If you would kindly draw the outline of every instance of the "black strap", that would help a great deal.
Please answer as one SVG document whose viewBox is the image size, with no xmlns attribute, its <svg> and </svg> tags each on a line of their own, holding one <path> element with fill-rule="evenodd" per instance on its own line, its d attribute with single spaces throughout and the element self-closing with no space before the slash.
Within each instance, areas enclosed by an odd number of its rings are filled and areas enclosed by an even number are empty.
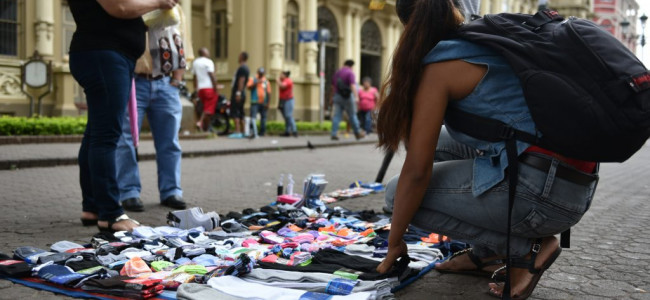
<svg viewBox="0 0 650 300">
<path fill-rule="evenodd" d="M 511 288 L 510 279 L 511 273 L 510 271 L 512 260 L 510 253 L 510 242 L 512 218 L 512 212 L 514 204 L 514 200 L 516 195 L 516 189 L 518 182 L 518 159 L 516 134 L 513 134 L 510 138 L 506 140 L 506 150 L 508 161 L 508 167 L 507 167 L 509 186 L 508 216 L 507 225 L 507 250 L 506 254 L 507 258 L 506 269 L 506 279 L 502 296 L 502 299 L 510 299 L 510 292 Z"/>
<path fill-rule="evenodd" d="M 445 121 L 451 128 L 475 138 L 481 140 L 489 142 L 497 142 L 509 140 L 515 136 L 517 140 L 536 145 L 540 145 L 540 138 L 533 134 L 515 129 L 511 126 L 503 122 L 493 119 L 484 117 L 469 113 L 453 107 L 448 107 L 445 116 Z"/>
<path fill-rule="evenodd" d="M 560 246 L 563 248 L 570 248 L 570 236 L 571 230 L 570 228 L 561 233 L 560 240 Z"/>
<path fill-rule="evenodd" d="M 532 31 L 537 31 L 543 26 L 556 20 L 561 20 L 565 19 L 555 11 L 546 9 L 548 10 L 543 10 L 538 12 L 534 15 L 521 24 L 523 26 Z"/>
</svg>

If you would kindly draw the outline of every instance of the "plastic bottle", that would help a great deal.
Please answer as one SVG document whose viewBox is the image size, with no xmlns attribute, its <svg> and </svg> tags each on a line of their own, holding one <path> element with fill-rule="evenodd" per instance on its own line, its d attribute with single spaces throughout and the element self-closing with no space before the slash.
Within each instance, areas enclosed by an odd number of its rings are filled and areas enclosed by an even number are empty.
<svg viewBox="0 0 650 300">
<path fill-rule="evenodd" d="M 289 173 L 288 175 L 287 192 L 288 195 L 293 195 L 293 190 L 295 182 L 294 181 L 292 177 L 292 174 Z"/>
<path fill-rule="evenodd" d="M 284 178 L 284 174 L 281 174 L 277 187 L 277 195 L 279 196 L 284 194 L 283 182 Z"/>
</svg>

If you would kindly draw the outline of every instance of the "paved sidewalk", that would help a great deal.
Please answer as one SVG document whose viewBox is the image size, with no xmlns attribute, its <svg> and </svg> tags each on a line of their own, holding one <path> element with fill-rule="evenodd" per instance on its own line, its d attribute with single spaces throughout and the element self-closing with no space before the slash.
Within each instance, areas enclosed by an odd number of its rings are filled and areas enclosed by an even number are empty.
<svg viewBox="0 0 650 300">
<path fill-rule="evenodd" d="M 603 164 L 601 168 L 601 180 L 590 210 L 572 230 L 572 248 L 564 250 L 558 260 L 543 276 L 531 299 L 650 299 L 650 163 L 650 142 L 638 153 L 624 164 Z M 271 201 L 279 174 L 292 173 L 297 180 L 312 172 L 325 173 L 329 182 L 326 192 L 346 186 L 354 180 L 369 180 L 374 178 L 383 155 L 371 145 L 358 145 L 349 147 L 288 151 L 263 152 L 239 155 L 203 157 L 183 160 L 183 186 L 188 203 L 221 213 L 250 207 L 257 208 Z M 0 201 L 3 205 L 2 225 L 0 229 L 0 252 L 7 253 L 19 246 L 30 245 L 45 248 L 57 241 L 65 239 L 85 243 L 97 229 L 90 227 L 82 227 L 78 219 L 80 196 L 78 184 L 78 169 L 75 165 L 50 168 L 34 168 L 10 171 L 0 171 Z M 441 274 L 434 271 L 395 295 L 400 299 L 496 299 L 486 295 L 488 279 L 457 275 Z M 140 162 L 143 185 L 142 197 L 147 211 L 129 215 L 149 225 L 163 225 L 167 209 L 158 205 L 155 161 Z M 41 292 L 0 280 L 0 299 L 70 299 L 45 292 Z M 365 209 L 380 210 L 384 203 L 382 193 L 366 197 L 342 201 L 335 204 L 354 210 Z M 387 178 L 398 173 L 404 160 L 403 153 L 397 154 L 387 173 Z"/>
<path fill-rule="evenodd" d="M 212 137 L 201 139 L 181 139 L 180 142 L 184 157 L 192 157 L 246 153 L 255 152 L 303 149 L 308 148 L 308 142 L 315 147 L 319 148 L 345 146 L 360 144 L 375 144 L 377 140 L 376 135 L 371 135 L 357 142 L 352 135 L 345 137 L 341 135 L 341 141 L 331 141 L 329 135 L 320 135 L 312 136 L 304 135 L 297 138 L 272 136 L 253 139 L 232 139 L 225 137 Z M 20 168 L 46 167 L 66 165 L 73 165 L 77 163 L 77 156 L 80 143 L 44 143 L 42 144 L 18 144 L 0 145 L 0 170 L 8 170 Z M 155 159 L 155 152 L 153 140 L 142 140 L 138 148 L 139 158 L 142 161 Z"/>
</svg>

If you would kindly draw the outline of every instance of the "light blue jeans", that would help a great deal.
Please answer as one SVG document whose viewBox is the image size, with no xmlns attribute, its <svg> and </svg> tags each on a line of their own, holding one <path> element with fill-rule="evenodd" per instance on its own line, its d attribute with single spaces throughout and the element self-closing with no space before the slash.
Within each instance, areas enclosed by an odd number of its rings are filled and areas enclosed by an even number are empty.
<svg viewBox="0 0 650 300">
<path fill-rule="evenodd" d="M 443 129 L 437 147 L 432 175 L 421 205 L 411 223 L 426 230 L 446 235 L 452 238 L 472 245 L 474 254 L 480 257 L 499 255 L 505 256 L 506 250 L 508 203 L 508 178 L 478 197 L 472 196 L 472 181 L 473 159 L 477 154 L 475 150 L 455 141 Z M 519 164 L 519 180 L 512 216 L 511 257 L 520 257 L 530 252 L 532 239 L 554 235 L 562 232 L 577 223 L 589 208 L 598 180 L 598 174 L 592 174 L 593 180 L 588 186 L 579 185 L 555 176 L 558 164 L 564 164 L 553 158 L 544 156 L 553 162 L 548 173 L 542 171 L 522 163 Z M 398 179 L 397 175 L 388 184 L 386 194 L 386 202 L 392 209 Z"/>
<path fill-rule="evenodd" d="M 265 105 L 257 103 L 251 104 L 251 105 L 250 109 L 251 113 L 250 115 L 251 119 L 251 124 L 253 131 L 253 136 L 258 137 L 258 132 L 256 122 L 258 112 L 261 116 L 259 135 L 264 137 L 266 129 L 267 109 Z"/>
<path fill-rule="evenodd" d="M 285 121 L 285 133 L 289 134 L 290 133 L 297 133 L 297 128 L 293 115 L 295 101 L 293 98 L 285 101 L 281 100 L 280 99 L 282 115 Z"/>
<path fill-rule="evenodd" d="M 343 111 L 345 111 L 353 128 L 353 132 L 358 135 L 360 130 L 359 123 L 356 112 L 355 104 L 352 96 L 345 98 L 335 93 L 333 100 L 333 105 L 334 113 L 332 121 L 332 126 L 331 135 L 336 136 L 338 131 L 339 125 L 343 117 Z"/>
<path fill-rule="evenodd" d="M 159 80 L 149 80 L 136 77 L 136 94 L 138 106 L 138 127 L 141 128 L 143 117 L 147 117 L 154 140 L 154 144 L 156 151 L 156 160 L 158 172 L 158 187 L 161 201 L 173 195 L 182 196 L 181 181 L 181 159 L 182 153 L 178 137 L 182 112 L 182 107 L 179 97 L 179 92 L 177 88 L 169 84 L 170 78 L 166 77 Z M 117 154 L 117 163 L 118 183 L 120 191 L 120 201 L 132 198 L 140 197 L 141 184 L 137 161 L 132 139 L 128 110 L 123 125 L 123 133 L 118 143 Z"/>
</svg>

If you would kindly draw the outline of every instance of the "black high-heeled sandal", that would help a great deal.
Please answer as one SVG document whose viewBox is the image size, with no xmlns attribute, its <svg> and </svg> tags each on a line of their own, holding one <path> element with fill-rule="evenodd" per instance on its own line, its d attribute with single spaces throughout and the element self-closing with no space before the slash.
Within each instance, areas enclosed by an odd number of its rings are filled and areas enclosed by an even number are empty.
<svg viewBox="0 0 650 300">
<path fill-rule="evenodd" d="M 534 275 L 526 287 L 526 289 L 522 291 L 522 294 L 511 297 L 512 300 L 521 300 L 526 299 L 531 295 L 544 272 L 552 265 L 559 256 L 563 249 L 558 244 L 557 248 L 539 269 L 535 268 L 535 261 L 538 254 L 542 248 L 542 243 L 543 239 L 539 238 L 534 243 L 531 250 L 531 256 L 528 260 L 524 257 L 520 258 L 511 258 L 511 268 L 516 268 L 527 269 L 529 273 Z M 493 279 L 504 282 L 507 274 L 506 275 L 505 266 L 494 272 Z M 491 296 L 502 298 L 502 296 L 495 293 L 490 289 L 487 293 Z"/>
<path fill-rule="evenodd" d="M 115 224 L 121 221 L 129 220 L 137 225 L 142 225 L 137 221 L 133 219 L 132 219 L 125 214 L 122 214 L 122 215 L 113 220 L 109 220 L 108 222 L 108 226 L 104 227 L 97 225 L 97 229 L 98 228 L 100 232 L 107 232 L 114 233 L 120 230 L 115 230 L 111 227 Z"/>
</svg>

